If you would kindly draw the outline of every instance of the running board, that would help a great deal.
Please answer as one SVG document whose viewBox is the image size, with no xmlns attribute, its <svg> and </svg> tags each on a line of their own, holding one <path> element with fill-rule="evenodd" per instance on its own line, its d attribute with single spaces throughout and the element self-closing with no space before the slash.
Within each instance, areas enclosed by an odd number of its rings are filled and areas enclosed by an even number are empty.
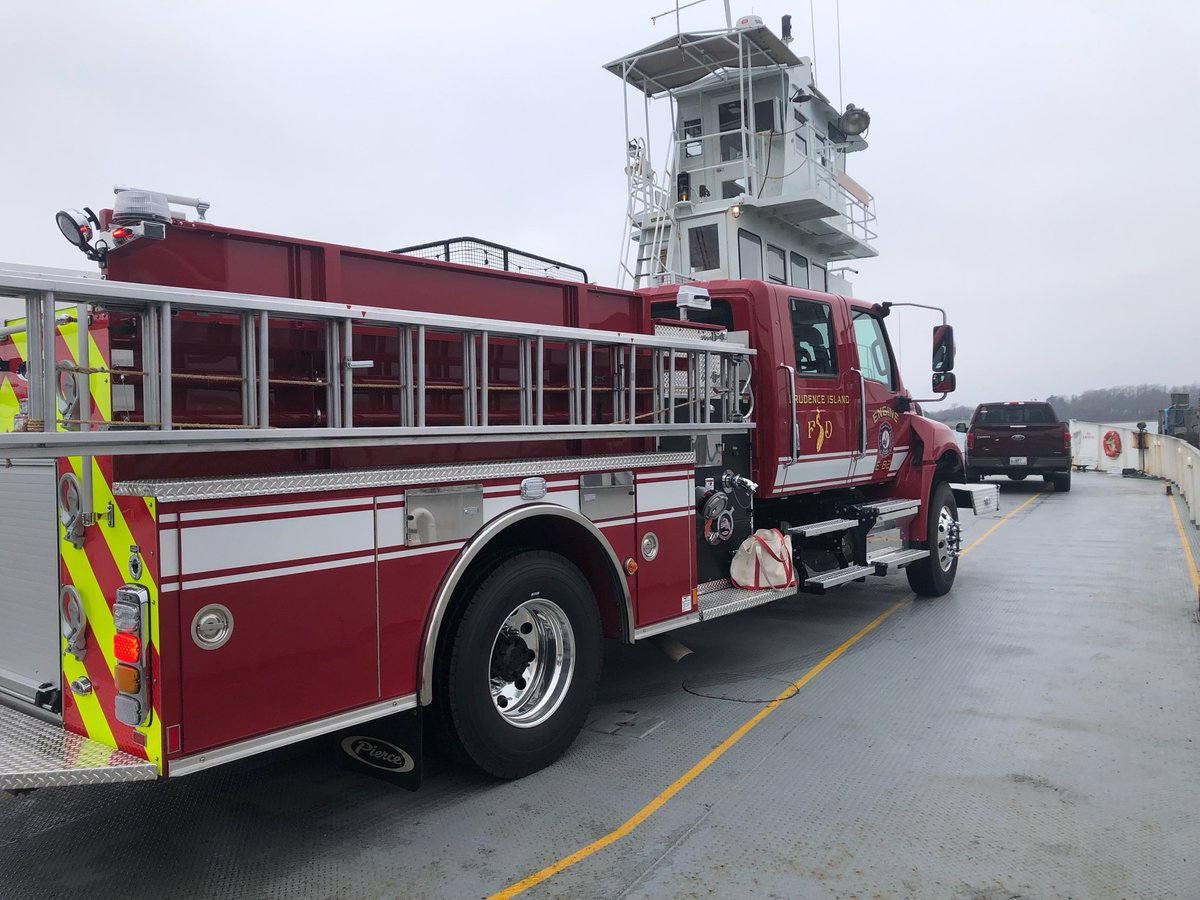
<svg viewBox="0 0 1200 900">
<path fill-rule="evenodd" d="M 898 568 L 903 568 L 919 560 L 926 558 L 930 555 L 928 549 L 906 548 L 901 548 L 882 552 L 876 555 L 868 556 L 867 562 L 874 567 L 874 574 L 880 576 L 886 575 L 890 566 Z"/>
<path fill-rule="evenodd" d="M 874 565 L 859 566 L 855 564 L 844 568 L 838 569 L 807 578 L 804 583 L 804 590 L 811 593 L 822 594 L 829 588 L 864 578 L 867 575 L 874 574 L 876 570 Z"/>
<path fill-rule="evenodd" d="M 875 515 L 876 524 L 887 522 L 913 515 L 920 511 L 921 501 L 914 499 L 900 499 L 887 501 L 873 502 L 858 504 L 855 508 L 863 513 Z"/>
<path fill-rule="evenodd" d="M 149 780 L 159 777 L 155 764 L 87 738 L 64 730 L 61 726 L 46 722 L 7 706 L 0 705 L 0 790 L 11 790 Z"/>
<path fill-rule="evenodd" d="M 798 589 L 795 585 L 779 589 L 745 589 L 732 586 L 699 594 L 697 598 L 700 620 L 704 621 L 766 604 L 777 600 L 796 595 Z"/>
<path fill-rule="evenodd" d="M 838 518 L 829 520 L 792 527 L 787 529 L 787 533 L 801 537 L 811 537 L 834 532 L 845 531 L 855 528 L 860 524 L 857 520 Z"/>
</svg>

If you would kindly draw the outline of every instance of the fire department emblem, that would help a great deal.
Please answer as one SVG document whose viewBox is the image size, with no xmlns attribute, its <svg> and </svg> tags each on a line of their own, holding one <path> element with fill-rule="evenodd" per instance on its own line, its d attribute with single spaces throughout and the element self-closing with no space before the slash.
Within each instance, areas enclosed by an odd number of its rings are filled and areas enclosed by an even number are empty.
<svg viewBox="0 0 1200 900">
<path fill-rule="evenodd" d="M 893 447 L 893 435 L 891 426 L 885 422 L 880 425 L 878 440 L 878 448 L 880 458 L 888 458 L 892 455 Z"/>
</svg>

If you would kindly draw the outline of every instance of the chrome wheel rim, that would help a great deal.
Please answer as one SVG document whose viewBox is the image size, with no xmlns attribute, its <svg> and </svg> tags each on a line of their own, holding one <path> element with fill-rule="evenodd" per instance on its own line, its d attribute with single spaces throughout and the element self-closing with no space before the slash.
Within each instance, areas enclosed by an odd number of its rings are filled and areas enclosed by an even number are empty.
<svg viewBox="0 0 1200 900">
<path fill-rule="evenodd" d="M 940 509 L 936 531 L 936 553 L 939 566 L 943 572 L 948 572 L 953 564 L 957 556 L 954 537 L 957 523 L 949 508 L 944 506 Z"/>
<path fill-rule="evenodd" d="M 504 620 L 493 642 L 489 671 L 489 685 L 493 704 L 502 719 L 515 727 L 526 728 L 535 727 L 550 718 L 561 704 L 569 688 L 576 665 L 576 648 L 570 620 L 561 607 L 549 600 L 538 598 L 521 603 Z"/>
</svg>

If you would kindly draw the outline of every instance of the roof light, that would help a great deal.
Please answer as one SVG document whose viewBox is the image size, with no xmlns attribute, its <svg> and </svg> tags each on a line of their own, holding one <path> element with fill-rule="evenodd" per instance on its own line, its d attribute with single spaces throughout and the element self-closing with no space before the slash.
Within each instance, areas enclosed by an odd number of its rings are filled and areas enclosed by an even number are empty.
<svg viewBox="0 0 1200 900">
<path fill-rule="evenodd" d="M 129 229 L 124 227 L 118 227 L 113 229 L 112 236 L 117 239 L 125 239 L 133 236 L 133 232 Z"/>
<path fill-rule="evenodd" d="M 113 220 L 118 223 L 133 222 L 146 220 L 166 223 L 170 222 L 170 209 L 167 195 L 150 191 L 129 189 L 117 192 L 113 207 Z"/>
</svg>

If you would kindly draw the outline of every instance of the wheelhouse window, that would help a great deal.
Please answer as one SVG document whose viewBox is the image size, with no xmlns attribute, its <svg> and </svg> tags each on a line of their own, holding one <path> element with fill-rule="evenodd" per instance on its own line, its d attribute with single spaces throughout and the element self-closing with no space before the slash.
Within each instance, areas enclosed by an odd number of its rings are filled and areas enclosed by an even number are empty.
<svg viewBox="0 0 1200 900">
<path fill-rule="evenodd" d="M 736 100 L 718 104 L 718 129 L 721 134 L 719 140 L 720 152 L 722 161 L 731 161 L 743 158 L 742 111 L 742 105 L 740 100 Z"/>
<path fill-rule="evenodd" d="M 786 258 L 783 250 L 768 243 L 766 250 L 767 276 L 770 281 L 781 284 L 786 284 Z"/>
<path fill-rule="evenodd" d="M 739 277 L 745 279 L 763 279 L 763 270 L 762 241 L 758 236 L 744 230 L 739 230 L 738 235 L 739 261 Z"/>
<path fill-rule="evenodd" d="M 797 374 L 811 376 L 832 376 L 837 374 L 837 362 L 834 342 L 832 338 L 832 318 L 830 305 L 819 301 L 793 297 L 789 299 L 792 332 Z"/>
<path fill-rule="evenodd" d="M 688 232 L 689 265 L 692 272 L 720 269 L 720 256 L 718 227 L 716 223 L 711 223 L 690 228 Z"/>
<path fill-rule="evenodd" d="M 859 368 L 865 378 L 884 384 L 894 389 L 894 375 L 889 345 L 881 322 L 873 316 L 862 310 L 855 310 L 852 315 L 853 331 L 858 354 Z"/>
<path fill-rule="evenodd" d="M 686 142 L 684 146 L 684 158 L 697 158 L 702 155 L 702 143 L 700 139 L 702 134 L 702 123 L 700 119 L 684 120 L 682 136 Z"/>
<path fill-rule="evenodd" d="M 810 284 L 809 269 L 809 262 L 807 257 L 794 252 L 790 254 L 791 270 L 791 285 L 796 287 L 805 288 L 809 288 Z"/>
<path fill-rule="evenodd" d="M 824 292 L 828 290 L 827 281 L 827 272 L 825 267 L 818 264 L 813 264 L 811 271 L 811 285 L 813 289 Z"/>
</svg>

